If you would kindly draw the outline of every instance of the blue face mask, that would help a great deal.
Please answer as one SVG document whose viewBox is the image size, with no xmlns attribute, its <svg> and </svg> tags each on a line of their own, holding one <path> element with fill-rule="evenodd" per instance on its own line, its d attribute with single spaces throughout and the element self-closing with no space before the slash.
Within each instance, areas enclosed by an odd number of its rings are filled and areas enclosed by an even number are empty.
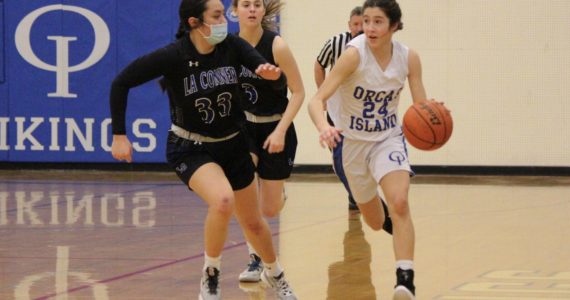
<svg viewBox="0 0 570 300">
<path fill-rule="evenodd" d="M 205 23 L 204 24 L 210 27 L 211 32 L 209 36 L 205 36 L 200 30 L 198 30 L 210 45 L 215 45 L 223 41 L 227 36 L 228 31 L 228 27 L 227 23 L 228 22 L 224 23 L 212 25 Z"/>
</svg>

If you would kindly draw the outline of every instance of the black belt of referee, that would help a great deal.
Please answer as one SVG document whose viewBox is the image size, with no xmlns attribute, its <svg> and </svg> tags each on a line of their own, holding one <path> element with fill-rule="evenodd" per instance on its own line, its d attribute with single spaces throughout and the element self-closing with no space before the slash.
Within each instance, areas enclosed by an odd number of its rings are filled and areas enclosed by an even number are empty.
<svg viewBox="0 0 570 300">
<path fill-rule="evenodd" d="M 174 124 L 171 124 L 171 131 L 177 136 L 181 138 L 197 142 L 206 142 L 204 143 L 220 142 L 228 140 L 238 135 L 240 131 L 238 131 L 226 136 L 218 138 L 214 138 L 191 132 L 184 129 Z"/>
<path fill-rule="evenodd" d="M 247 121 L 254 123 L 268 123 L 277 121 L 281 120 L 282 116 L 282 114 L 276 114 L 268 116 L 258 116 L 251 113 L 247 111 L 244 111 Z"/>
</svg>

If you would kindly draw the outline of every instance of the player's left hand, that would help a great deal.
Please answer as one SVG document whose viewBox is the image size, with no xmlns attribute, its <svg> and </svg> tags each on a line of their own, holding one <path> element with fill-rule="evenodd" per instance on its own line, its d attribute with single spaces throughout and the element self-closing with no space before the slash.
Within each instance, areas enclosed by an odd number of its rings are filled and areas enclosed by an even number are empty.
<svg viewBox="0 0 570 300">
<path fill-rule="evenodd" d="M 280 77 L 282 72 L 280 68 L 271 64 L 267 63 L 259 65 L 255 72 L 258 75 L 263 78 L 267 80 L 276 80 Z"/>
<path fill-rule="evenodd" d="M 445 102 L 436 100 L 435 98 L 431 98 L 431 99 L 425 101 L 429 101 L 434 102 L 442 106 L 448 113 L 451 112 L 445 105 Z"/>
</svg>

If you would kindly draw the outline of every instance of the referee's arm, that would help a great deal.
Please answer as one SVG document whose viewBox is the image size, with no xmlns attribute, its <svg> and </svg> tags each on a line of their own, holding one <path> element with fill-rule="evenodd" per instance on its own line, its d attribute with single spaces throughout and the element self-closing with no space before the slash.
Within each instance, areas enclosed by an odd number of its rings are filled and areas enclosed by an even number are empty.
<svg viewBox="0 0 570 300">
<path fill-rule="evenodd" d="M 321 64 L 317 61 L 315 61 L 314 66 L 314 79 L 317 86 L 317 88 L 319 88 L 324 80 L 326 75 L 326 73 L 325 68 L 321 66 Z"/>
<path fill-rule="evenodd" d="M 334 38 L 330 38 L 330 39 L 326 41 L 315 61 L 314 66 L 314 77 L 317 88 L 320 87 L 325 78 L 326 74 L 326 70 L 331 60 L 332 53 L 333 43 Z"/>
</svg>

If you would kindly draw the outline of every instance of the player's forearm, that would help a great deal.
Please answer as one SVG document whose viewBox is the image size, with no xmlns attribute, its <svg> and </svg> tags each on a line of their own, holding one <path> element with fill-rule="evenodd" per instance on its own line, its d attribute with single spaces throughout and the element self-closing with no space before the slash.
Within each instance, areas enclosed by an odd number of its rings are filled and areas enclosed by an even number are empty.
<svg viewBox="0 0 570 300">
<path fill-rule="evenodd" d="M 319 131 L 323 128 L 328 124 L 324 115 L 323 110 L 323 103 L 322 99 L 318 98 L 316 96 L 312 98 L 308 104 L 308 108 L 310 117 L 312 121 L 316 127 Z"/>
<path fill-rule="evenodd" d="M 282 118 L 275 129 L 280 131 L 285 132 L 290 126 L 300 109 L 303 103 L 305 96 L 304 91 L 299 91 L 291 93 L 291 98 L 284 113 L 283 114 Z"/>
</svg>

